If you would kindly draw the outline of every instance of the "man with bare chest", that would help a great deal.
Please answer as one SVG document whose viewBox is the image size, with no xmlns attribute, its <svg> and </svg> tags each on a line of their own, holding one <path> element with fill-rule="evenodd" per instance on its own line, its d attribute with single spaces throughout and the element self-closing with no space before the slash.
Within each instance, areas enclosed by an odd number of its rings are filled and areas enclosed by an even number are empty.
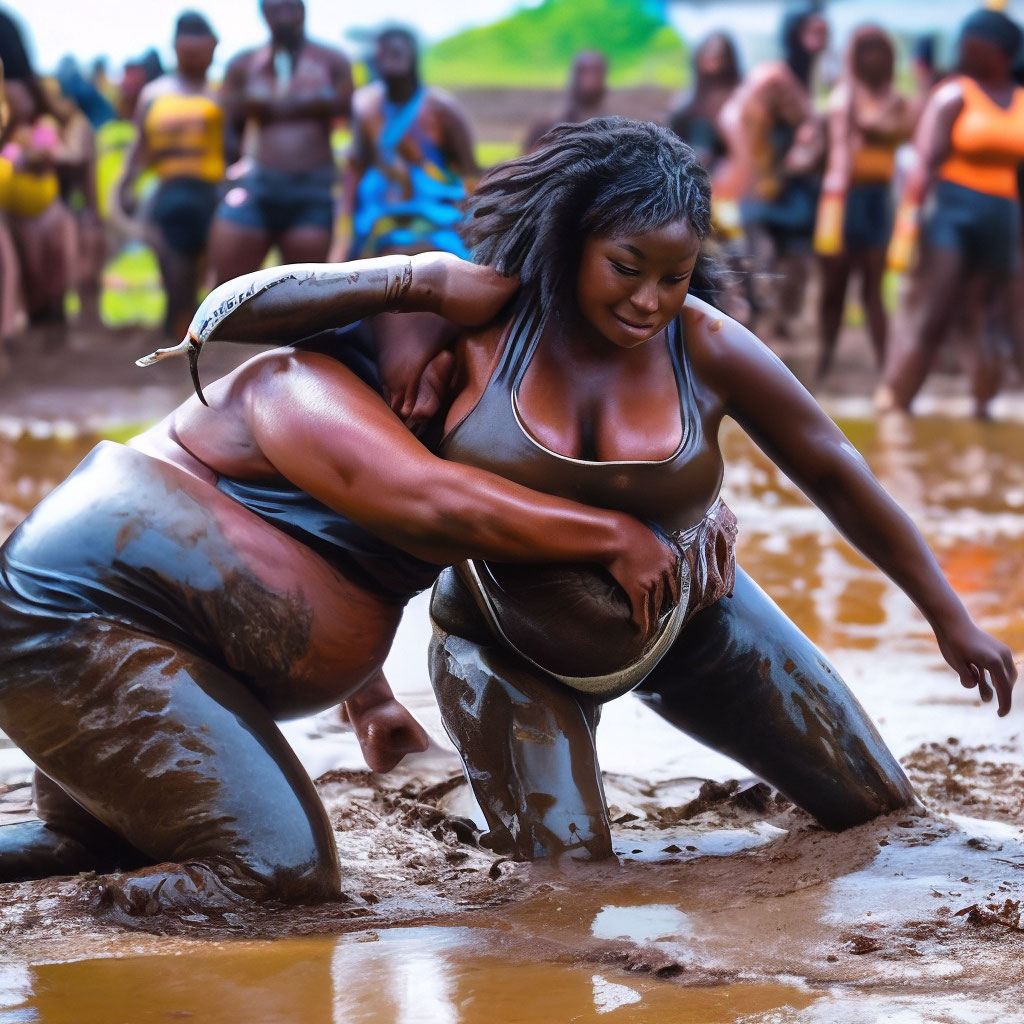
<svg viewBox="0 0 1024 1024">
<path fill-rule="evenodd" d="M 303 0 L 262 0 L 261 10 L 272 36 L 267 44 L 238 54 L 227 67 L 222 94 L 228 134 L 228 148 L 241 149 L 243 132 L 249 129 L 252 164 L 235 186 L 229 189 L 217 213 L 210 239 L 210 258 L 216 280 L 221 281 L 259 269 L 271 245 L 278 244 L 283 262 L 321 262 L 328 258 L 334 214 L 332 190 L 336 173 L 329 137 L 334 119 L 349 115 L 353 85 L 350 64 L 341 52 L 306 39 Z"/>
</svg>

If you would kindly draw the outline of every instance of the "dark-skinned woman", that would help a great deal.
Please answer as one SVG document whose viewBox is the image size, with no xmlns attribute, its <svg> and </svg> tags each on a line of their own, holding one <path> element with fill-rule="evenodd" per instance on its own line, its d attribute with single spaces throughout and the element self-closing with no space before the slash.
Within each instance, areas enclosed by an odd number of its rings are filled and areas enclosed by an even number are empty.
<svg viewBox="0 0 1024 1024">
<path fill-rule="evenodd" d="M 37 822 L 0 827 L 0 880 L 133 868 L 100 884 L 108 898 L 129 911 L 150 912 L 163 906 L 230 906 L 242 899 L 318 900 L 337 896 L 340 885 L 333 833 L 311 781 L 273 722 L 346 702 L 370 765 L 384 769 L 424 743 L 421 730 L 393 698 L 380 671 L 407 599 L 433 582 L 442 565 L 470 558 L 598 563 L 623 585 L 640 626 L 676 593 L 676 552 L 634 518 L 549 496 L 432 455 L 358 373 L 374 383 L 411 358 L 418 391 L 392 386 L 392 401 L 412 419 L 431 408 L 435 364 L 423 366 L 446 339 L 385 339 L 378 358 L 372 327 L 365 324 L 254 358 L 195 397 L 127 446 L 104 442 L 28 516 L 0 550 L 0 726 L 36 763 Z M 337 266 L 311 265 L 242 280 L 260 327 L 282 342 L 380 310 L 436 313 L 450 331 L 492 321 L 517 283 L 440 253 Z M 244 338 L 245 303 L 233 326 Z"/>
<path fill-rule="evenodd" d="M 710 180 L 692 150 L 670 133 L 651 124 L 612 118 L 553 128 L 536 151 L 487 172 L 469 204 L 466 236 L 476 259 L 522 282 L 514 303 L 491 323 L 462 333 L 456 351 L 456 375 L 438 451 L 442 456 L 590 506 L 612 508 L 650 520 L 680 552 L 679 598 L 644 632 L 631 628 L 629 605 L 603 574 L 571 565 L 520 568 L 476 558 L 442 574 L 433 594 L 432 677 L 444 718 L 487 819 L 491 845 L 518 857 L 611 855 L 610 829 L 593 739 L 601 703 L 630 689 L 679 728 L 746 765 L 832 829 L 917 804 L 910 784 L 858 703 L 820 652 L 734 562 L 735 519 L 721 501 L 722 457 L 717 438 L 723 418 L 733 417 L 857 547 L 912 597 L 935 631 L 941 651 L 963 682 L 1008 713 L 1016 671 L 1009 649 L 974 625 L 913 524 L 878 484 L 855 449 L 775 356 L 752 335 L 694 294 L 714 285 L 700 246 L 710 227 Z M 188 346 L 193 350 L 212 334 L 272 337 L 280 321 L 302 315 L 300 296 L 255 285 L 217 296 L 197 316 Z M 283 267 L 278 280 L 289 281 L 297 272 Z"/>
</svg>

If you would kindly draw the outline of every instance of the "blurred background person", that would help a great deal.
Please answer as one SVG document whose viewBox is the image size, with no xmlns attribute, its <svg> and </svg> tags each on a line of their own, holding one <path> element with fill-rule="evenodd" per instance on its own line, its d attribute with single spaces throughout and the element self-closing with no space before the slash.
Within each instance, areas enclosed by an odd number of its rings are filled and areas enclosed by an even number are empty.
<svg viewBox="0 0 1024 1024">
<path fill-rule="evenodd" d="M 69 112 L 67 107 L 57 104 L 31 65 L 21 31 L 13 19 L 0 10 L 0 58 L 4 65 L 8 122 L 4 131 L 2 152 L 10 166 L 5 202 L 19 266 L 22 297 L 30 325 L 63 325 L 69 265 L 67 239 L 69 213 L 61 199 L 57 168 L 62 129 Z"/>
<path fill-rule="evenodd" d="M 456 231 L 463 217 L 458 206 L 479 174 L 469 122 L 461 106 L 451 96 L 423 84 L 418 70 L 418 48 L 412 32 L 398 27 L 383 30 L 376 42 L 374 65 L 380 79 L 356 91 L 353 106 L 353 142 L 347 191 L 353 198 L 353 236 L 350 258 L 364 258 L 376 255 L 444 250 L 468 259 L 469 253 Z"/>
<path fill-rule="evenodd" d="M 866 25 L 856 30 L 847 47 L 842 78 L 830 95 L 828 110 L 828 152 L 815 240 L 822 272 L 820 303 L 820 348 L 815 377 L 819 384 L 831 368 L 845 307 L 847 287 L 851 275 L 859 276 L 868 332 L 878 368 L 882 369 L 889 325 L 881 291 L 893 218 L 893 183 L 896 149 L 910 136 L 912 111 L 909 102 L 894 89 L 895 50 L 890 36 L 878 26 Z"/>
<path fill-rule="evenodd" d="M 1020 260 L 1020 213 L 1017 172 L 1024 155 L 1024 90 L 1015 84 L 1011 72 L 1024 38 L 1018 25 L 1001 12 L 984 8 L 967 17 L 960 34 L 958 74 L 933 92 L 915 133 L 915 166 L 907 182 L 898 220 L 916 224 L 923 202 L 930 200 L 923 226 L 922 258 L 918 272 L 924 275 L 920 310 L 907 344 L 895 352 L 875 399 L 880 410 L 909 410 L 953 324 L 966 324 L 973 359 L 972 386 L 975 416 L 986 418 L 990 401 L 998 389 L 1006 352 L 1000 352 L 998 335 L 982 330 L 990 310 L 1005 298 Z M 1019 332 L 1023 326 L 1014 321 L 1012 327 Z"/>
<path fill-rule="evenodd" d="M 668 126 L 695 150 L 698 160 L 714 178 L 727 152 L 727 146 L 719 126 L 719 118 L 722 108 L 742 82 L 737 47 L 728 33 L 719 31 L 711 34 L 694 51 L 692 63 L 692 86 L 669 115 Z M 712 195 L 712 232 L 707 244 L 714 246 L 721 262 L 731 270 L 722 276 L 720 299 L 721 309 L 744 324 L 749 322 L 753 305 L 750 269 L 736 198 L 719 192 Z"/>
<path fill-rule="evenodd" d="M 608 91 L 607 79 L 608 73 L 608 61 L 604 54 L 595 50 L 585 50 L 577 53 L 573 58 L 567 90 L 566 106 L 560 116 L 535 121 L 528 130 L 524 141 L 523 152 L 530 152 L 541 138 L 553 125 L 561 123 L 579 123 L 604 114 L 604 107 Z"/>
<path fill-rule="evenodd" d="M 694 149 L 701 164 L 710 172 L 714 172 L 727 151 L 726 143 L 719 129 L 718 120 L 722 108 L 741 82 L 740 66 L 735 44 L 728 33 L 721 31 L 710 34 L 694 51 L 692 66 L 692 86 L 670 115 L 668 124 L 671 129 Z"/>
<path fill-rule="evenodd" d="M 102 272 L 106 252 L 105 235 L 98 208 L 97 155 L 93 116 L 102 124 L 113 117 L 113 109 L 77 71 L 77 66 L 71 58 L 64 57 L 53 82 L 54 102 L 64 108 L 64 121 L 56 168 L 61 199 L 69 212 L 66 228 L 69 284 L 78 297 L 77 323 L 94 328 L 100 324 L 99 308 Z"/>
<path fill-rule="evenodd" d="M 127 217 L 139 213 L 135 185 L 145 170 L 153 170 L 160 183 L 141 214 L 151 229 L 146 234 L 157 255 L 167 302 L 165 322 L 166 333 L 178 341 L 184 336 L 197 302 L 201 266 L 213 217 L 220 199 L 225 168 L 223 111 L 207 79 L 217 43 L 213 30 L 201 14 L 189 11 L 178 17 L 174 38 L 177 69 L 147 85 L 140 95 L 135 114 L 137 134 L 116 190 L 118 204 Z"/>
<path fill-rule="evenodd" d="M 350 115 L 353 84 L 349 60 L 338 50 L 310 41 L 305 34 L 305 8 L 301 0 L 262 0 L 261 10 L 272 37 L 267 44 L 241 53 L 228 64 L 220 98 L 225 110 L 231 158 L 240 151 L 247 123 L 252 129 L 252 159 L 242 178 L 227 193 L 218 210 L 210 238 L 210 259 L 215 279 L 219 282 L 259 269 L 273 244 L 279 246 L 282 263 L 326 261 L 330 248 L 334 217 L 333 190 L 336 172 L 330 137 L 335 120 Z"/>
<path fill-rule="evenodd" d="M 790 10 L 783 19 L 781 38 L 784 58 L 755 67 L 720 110 L 719 127 L 727 146 L 727 154 L 720 164 L 713 184 L 723 197 L 737 200 L 754 267 L 760 276 L 769 266 L 777 277 L 756 288 L 754 319 L 766 318 L 765 331 L 778 337 L 789 337 L 789 322 L 801 310 L 810 257 L 824 148 L 823 126 L 812 108 L 810 86 L 815 62 L 828 45 L 828 26 L 817 5 L 806 5 Z"/>
</svg>

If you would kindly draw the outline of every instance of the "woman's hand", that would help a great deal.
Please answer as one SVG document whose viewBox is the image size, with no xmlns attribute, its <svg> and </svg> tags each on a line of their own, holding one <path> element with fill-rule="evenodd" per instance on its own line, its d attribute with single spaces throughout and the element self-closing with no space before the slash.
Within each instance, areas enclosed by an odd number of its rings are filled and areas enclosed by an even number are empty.
<svg viewBox="0 0 1024 1024">
<path fill-rule="evenodd" d="M 353 727 L 365 761 L 373 772 L 386 772 L 398 765 L 406 754 L 422 752 L 428 749 L 430 742 L 429 736 L 412 715 L 394 696 L 382 672 L 378 671 L 375 677 L 358 693 L 342 705 L 342 718 L 348 720 Z"/>
<path fill-rule="evenodd" d="M 1012 690 L 1018 674 L 1010 649 L 1003 643 L 982 630 L 965 613 L 950 627 L 935 627 L 935 634 L 943 657 L 959 676 L 964 688 L 978 688 L 982 701 L 991 702 L 994 687 L 998 700 L 998 716 L 1005 716 L 1011 709 Z"/>
<path fill-rule="evenodd" d="M 661 540 L 646 526 L 629 516 L 623 516 L 623 522 L 619 532 L 622 542 L 619 549 L 604 565 L 626 593 L 632 609 L 632 618 L 637 627 L 646 635 L 653 629 L 663 609 L 670 607 L 679 600 L 678 552 Z"/>
</svg>

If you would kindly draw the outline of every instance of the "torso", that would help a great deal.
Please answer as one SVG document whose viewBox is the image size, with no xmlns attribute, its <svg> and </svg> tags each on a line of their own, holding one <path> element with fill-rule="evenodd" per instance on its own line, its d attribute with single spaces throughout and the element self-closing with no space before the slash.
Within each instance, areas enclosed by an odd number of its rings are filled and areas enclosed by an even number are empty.
<svg viewBox="0 0 1024 1024">
<path fill-rule="evenodd" d="M 643 352 L 586 366 L 563 359 L 537 314 L 526 306 L 505 326 L 462 339 L 462 387 L 450 409 L 439 453 L 445 458 L 483 468 L 530 487 L 595 506 L 618 509 L 657 523 L 668 531 L 684 530 L 699 522 L 718 496 L 723 470 L 717 435 L 721 406 L 694 375 L 687 352 L 688 311 L 683 313 L 664 334 L 646 343 Z"/>
<path fill-rule="evenodd" d="M 963 75 L 958 81 L 962 98 L 962 107 L 953 124 L 950 136 L 951 153 L 939 170 L 939 178 L 977 191 L 1010 199 L 1017 199 L 1017 167 L 1024 158 L 1024 89 L 1014 86 L 1005 105 L 991 96 L 973 79 Z"/>
<path fill-rule="evenodd" d="M 302 117 L 288 120 L 269 120 L 260 122 L 255 157 L 260 166 L 291 172 L 305 171 L 323 167 L 333 167 L 333 153 L 330 145 L 331 117 Z M 345 62 L 341 53 L 306 40 L 300 51 L 290 78 L 284 88 L 284 95 L 300 97 L 318 93 L 333 92 L 336 88 L 337 62 Z M 277 94 L 278 83 L 273 64 L 273 50 L 269 44 L 238 56 L 245 75 L 245 92 L 258 97 Z"/>
<path fill-rule="evenodd" d="M 143 133 L 154 171 L 163 179 L 184 176 L 217 183 L 224 177 L 223 135 L 224 131 L 223 111 L 209 89 L 190 90 L 177 77 L 169 75 L 155 83 L 143 120 Z"/>
</svg>

